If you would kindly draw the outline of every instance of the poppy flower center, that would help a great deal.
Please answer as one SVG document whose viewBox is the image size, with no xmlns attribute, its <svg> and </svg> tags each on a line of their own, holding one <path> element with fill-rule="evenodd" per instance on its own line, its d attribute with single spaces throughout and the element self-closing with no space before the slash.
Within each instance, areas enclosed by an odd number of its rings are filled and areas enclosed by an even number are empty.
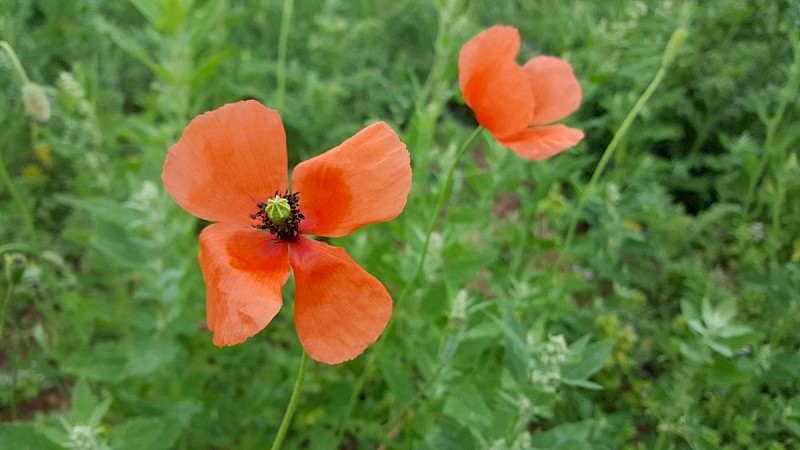
<svg viewBox="0 0 800 450">
<path fill-rule="evenodd" d="M 305 218 L 299 209 L 299 193 L 291 193 L 287 190 L 283 193 L 277 192 L 265 202 L 257 202 L 258 211 L 250 215 L 251 218 L 260 222 L 253 225 L 254 227 L 262 230 L 266 230 L 275 235 L 282 241 L 293 241 L 297 237 L 300 221 Z"/>
</svg>

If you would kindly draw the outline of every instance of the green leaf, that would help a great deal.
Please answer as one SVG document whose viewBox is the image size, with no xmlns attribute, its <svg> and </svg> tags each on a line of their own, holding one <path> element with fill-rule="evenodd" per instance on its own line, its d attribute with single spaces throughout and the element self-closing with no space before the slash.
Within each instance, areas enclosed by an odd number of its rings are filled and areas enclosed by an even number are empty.
<svg viewBox="0 0 800 450">
<path fill-rule="evenodd" d="M 0 423 L 0 448 L 4 449 L 27 450 L 59 450 L 61 447 L 52 442 L 39 432 L 34 425 L 26 423 Z"/>
<path fill-rule="evenodd" d="M 800 437 L 800 422 L 794 420 L 788 419 L 784 421 L 784 425 L 794 434 L 799 437 Z"/>
<path fill-rule="evenodd" d="M 151 373 L 157 370 L 172 361 L 178 353 L 178 347 L 173 343 L 161 341 L 153 339 L 134 339 L 128 350 L 127 355 L 128 360 L 125 369 L 126 376 L 139 376 Z"/>
<path fill-rule="evenodd" d="M 689 327 L 698 334 L 704 336 L 707 334 L 707 330 L 701 321 L 698 315 L 697 311 L 694 306 L 687 301 L 682 300 L 680 304 L 682 313 Z"/>
<path fill-rule="evenodd" d="M 483 435 L 489 431 L 490 417 L 485 413 L 490 410 L 481 393 L 475 385 L 471 384 L 464 384 L 450 392 L 443 409 L 444 414 L 452 418 L 458 423 Z"/>
<path fill-rule="evenodd" d="M 415 387 L 412 381 L 413 377 L 410 369 L 410 365 L 402 363 L 401 359 L 381 355 L 380 360 L 380 368 L 390 392 L 399 400 L 404 401 L 413 397 L 415 393 Z"/>
<path fill-rule="evenodd" d="M 611 341 L 603 341 L 591 344 L 586 347 L 577 358 L 577 360 L 571 360 L 561 365 L 562 378 L 574 380 L 585 380 L 600 370 L 611 355 L 615 343 Z"/>
<path fill-rule="evenodd" d="M 92 394 L 87 381 L 85 377 L 80 377 L 73 388 L 71 402 L 72 411 L 71 412 L 71 419 L 73 423 L 79 423 L 84 424 L 88 422 L 93 410 L 97 404 L 97 400 Z"/>
<path fill-rule="evenodd" d="M 751 380 L 750 376 L 736 365 L 734 361 L 730 359 L 716 357 L 709 370 L 708 377 L 709 386 L 724 387 L 747 383 Z"/>
<path fill-rule="evenodd" d="M 563 424 L 543 432 L 533 433 L 531 441 L 532 446 L 537 448 L 560 449 L 589 449 L 587 441 L 595 422 L 591 420 L 585 420 L 585 421 Z"/>
<path fill-rule="evenodd" d="M 93 410 L 86 424 L 93 427 L 97 427 L 101 423 L 103 418 L 108 411 L 113 400 L 113 397 L 108 397 L 99 403 Z"/>
<path fill-rule="evenodd" d="M 116 224 L 123 227 L 140 218 L 142 214 L 130 208 L 124 206 L 118 202 L 113 201 L 107 198 L 80 198 L 68 195 L 59 194 L 53 197 L 59 203 L 67 205 L 85 212 L 92 216 L 93 218 Z"/>
<path fill-rule="evenodd" d="M 145 48 L 131 36 L 122 31 L 114 25 L 106 22 L 101 19 L 97 20 L 99 30 L 109 35 L 112 41 L 124 51 L 142 64 L 146 66 L 161 78 L 168 82 L 174 82 L 176 81 L 169 71 L 157 63 L 150 56 Z"/>
<path fill-rule="evenodd" d="M 116 448 L 132 450 L 157 450 L 170 448 L 175 442 L 165 442 L 160 440 L 165 430 L 165 425 L 161 419 L 153 418 L 135 418 L 116 427 L 113 430 L 110 441 L 112 448 Z"/>
<path fill-rule="evenodd" d="M 570 379 L 561 377 L 560 382 L 564 384 L 579 387 L 585 388 L 593 390 L 602 390 L 602 385 L 597 383 L 585 380 Z"/>
<path fill-rule="evenodd" d="M 61 369 L 65 372 L 84 377 L 90 380 L 103 381 L 118 381 L 124 378 L 124 369 L 127 363 L 124 351 L 118 343 L 104 343 L 93 346 L 91 352 L 77 352 L 64 359 L 61 365 Z"/>
</svg>

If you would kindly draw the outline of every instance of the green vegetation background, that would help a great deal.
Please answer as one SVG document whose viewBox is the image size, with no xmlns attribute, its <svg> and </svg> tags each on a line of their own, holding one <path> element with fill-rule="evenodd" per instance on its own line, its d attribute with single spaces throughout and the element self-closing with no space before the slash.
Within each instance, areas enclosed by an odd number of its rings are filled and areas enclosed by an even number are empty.
<svg viewBox="0 0 800 450">
<path fill-rule="evenodd" d="M 12 45 L 32 81 L 43 87 L 52 110 L 48 121 L 36 120 L 25 112 L 22 83 L 7 54 L 0 55 L 0 151 L 17 199 L 6 183 L 0 191 L 0 245 L 5 316 L 0 343 L 0 448 L 110 448 L 131 449 L 264 448 L 272 440 L 289 397 L 301 350 L 292 323 L 291 282 L 285 290 L 286 307 L 264 331 L 241 346 L 217 349 L 204 325 L 204 287 L 196 257 L 196 235 L 203 225 L 173 204 L 158 178 L 167 150 L 193 116 L 239 99 L 254 98 L 280 111 L 286 127 L 291 165 L 329 149 L 371 122 L 384 119 L 400 132 L 412 155 L 415 185 L 403 216 L 335 241 L 397 295 L 414 271 L 433 203 L 456 148 L 476 125 L 456 86 L 458 49 L 471 37 L 491 24 L 515 25 L 524 39 L 520 62 L 539 54 L 557 55 L 572 64 L 584 90 L 584 104 L 568 122 L 588 135 L 581 145 L 545 162 L 523 161 L 485 136 L 460 167 L 423 272 L 406 304 L 396 304 L 392 325 L 379 343 L 352 362 L 330 367 L 312 361 L 286 448 L 545 449 L 787 449 L 800 447 L 800 168 L 799 164 L 800 6 L 795 0 L 691 1 L 511 1 L 475 2 L 404 0 L 295 2 L 282 28 L 287 1 L 141 0 L 126 1 L 0 0 L 0 38 Z M 656 72 L 669 35 L 683 25 L 689 38 L 593 190 L 586 185 L 608 142 Z M 578 232 L 568 248 L 564 238 L 571 218 L 578 218 Z M 278 56 L 282 29 L 286 34 L 285 65 Z"/>
</svg>

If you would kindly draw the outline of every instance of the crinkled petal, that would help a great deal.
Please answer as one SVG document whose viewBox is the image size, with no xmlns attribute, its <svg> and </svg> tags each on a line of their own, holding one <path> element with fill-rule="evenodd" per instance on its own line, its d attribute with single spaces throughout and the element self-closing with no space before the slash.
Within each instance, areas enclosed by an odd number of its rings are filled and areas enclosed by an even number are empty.
<svg viewBox="0 0 800 450">
<path fill-rule="evenodd" d="M 575 146 L 583 139 L 584 135 L 582 130 L 568 127 L 563 125 L 553 125 L 555 126 L 538 127 L 528 128 L 521 132 L 503 139 L 497 140 L 500 144 L 511 149 L 521 157 L 534 160 L 545 159 L 555 155 L 568 148 Z"/>
<path fill-rule="evenodd" d="M 475 36 L 462 47 L 459 58 L 459 82 L 465 102 L 476 114 L 477 121 L 497 137 L 509 135 L 519 131 L 526 127 L 533 120 L 534 101 L 525 72 L 515 61 L 520 45 L 520 37 L 517 29 L 506 26 L 494 26 Z"/>
<path fill-rule="evenodd" d="M 287 244 L 275 241 L 270 233 L 255 229 L 220 223 L 207 226 L 199 236 L 200 248 L 199 259 L 207 290 L 207 325 L 214 333 L 214 343 L 219 346 L 240 344 L 263 329 L 278 312 L 282 304 L 282 288 L 289 277 L 290 269 Z"/>
<path fill-rule="evenodd" d="M 379 337 L 389 320 L 392 310 L 392 300 L 385 287 L 350 258 L 344 249 L 302 237 L 291 244 L 290 258 L 295 277 L 295 323 L 299 339 L 306 352 L 315 360 L 328 364 L 337 364 L 354 358 L 360 354 Z"/>
<path fill-rule="evenodd" d="M 535 104 L 533 120 L 528 124 L 535 125 L 543 125 L 564 119 L 575 111 L 579 107 L 582 96 L 582 90 L 570 64 L 558 58 L 550 56 L 539 56 L 528 61 L 523 67 L 524 71 L 527 76 L 531 92 L 535 100 Z"/>
<path fill-rule="evenodd" d="M 300 195 L 300 211 L 306 217 L 300 224 L 300 233 L 333 237 L 343 236 L 366 224 L 391 220 L 401 213 L 406 203 L 411 186 L 411 170 L 409 153 L 394 131 L 385 123 L 379 122 L 364 129 L 337 147 L 297 165 L 292 174 L 292 189 Z"/>
<path fill-rule="evenodd" d="M 162 179 L 167 190 L 176 202 L 191 214 L 208 221 L 233 223 L 248 225 L 252 222 L 248 215 L 257 211 L 256 203 L 272 195 L 276 189 L 282 191 L 287 188 L 287 158 L 284 127 L 278 113 L 253 100 L 229 104 L 197 117 L 190 122 L 179 141 L 170 148 L 162 173 Z"/>
</svg>

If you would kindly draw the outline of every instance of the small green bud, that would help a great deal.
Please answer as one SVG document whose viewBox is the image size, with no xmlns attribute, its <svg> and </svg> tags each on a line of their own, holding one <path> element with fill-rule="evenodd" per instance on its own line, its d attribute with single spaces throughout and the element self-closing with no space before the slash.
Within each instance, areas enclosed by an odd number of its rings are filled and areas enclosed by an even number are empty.
<svg viewBox="0 0 800 450">
<path fill-rule="evenodd" d="M 270 221 L 274 224 L 279 225 L 284 223 L 291 215 L 291 208 L 287 199 L 280 197 L 275 197 L 268 199 L 267 204 L 265 207 L 265 211 Z"/>
<path fill-rule="evenodd" d="M 41 122 L 45 122 L 49 120 L 51 114 L 49 101 L 42 87 L 37 84 L 29 82 L 24 85 L 22 89 L 22 93 L 23 101 L 26 113 L 35 119 Z"/>
<path fill-rule="evenodd" d="M 27 263 L 27 259 L 25 255 L 18 253 L 6 253 L 2 256 L 4 257 L 5 274 L 8 282 L 13 285 L 17 284 L 20 281 L 25 269 Z"/>
<path fill-rule="evenodd" d="M 672 34 L 666 48 L 662 58 L 661 65 L 662 67 L 666 67 L 670 65 L 676 56 L 681 47 L 688 37 L 688 31 L 683 27 L 678 27 Z"/>
</svg>

